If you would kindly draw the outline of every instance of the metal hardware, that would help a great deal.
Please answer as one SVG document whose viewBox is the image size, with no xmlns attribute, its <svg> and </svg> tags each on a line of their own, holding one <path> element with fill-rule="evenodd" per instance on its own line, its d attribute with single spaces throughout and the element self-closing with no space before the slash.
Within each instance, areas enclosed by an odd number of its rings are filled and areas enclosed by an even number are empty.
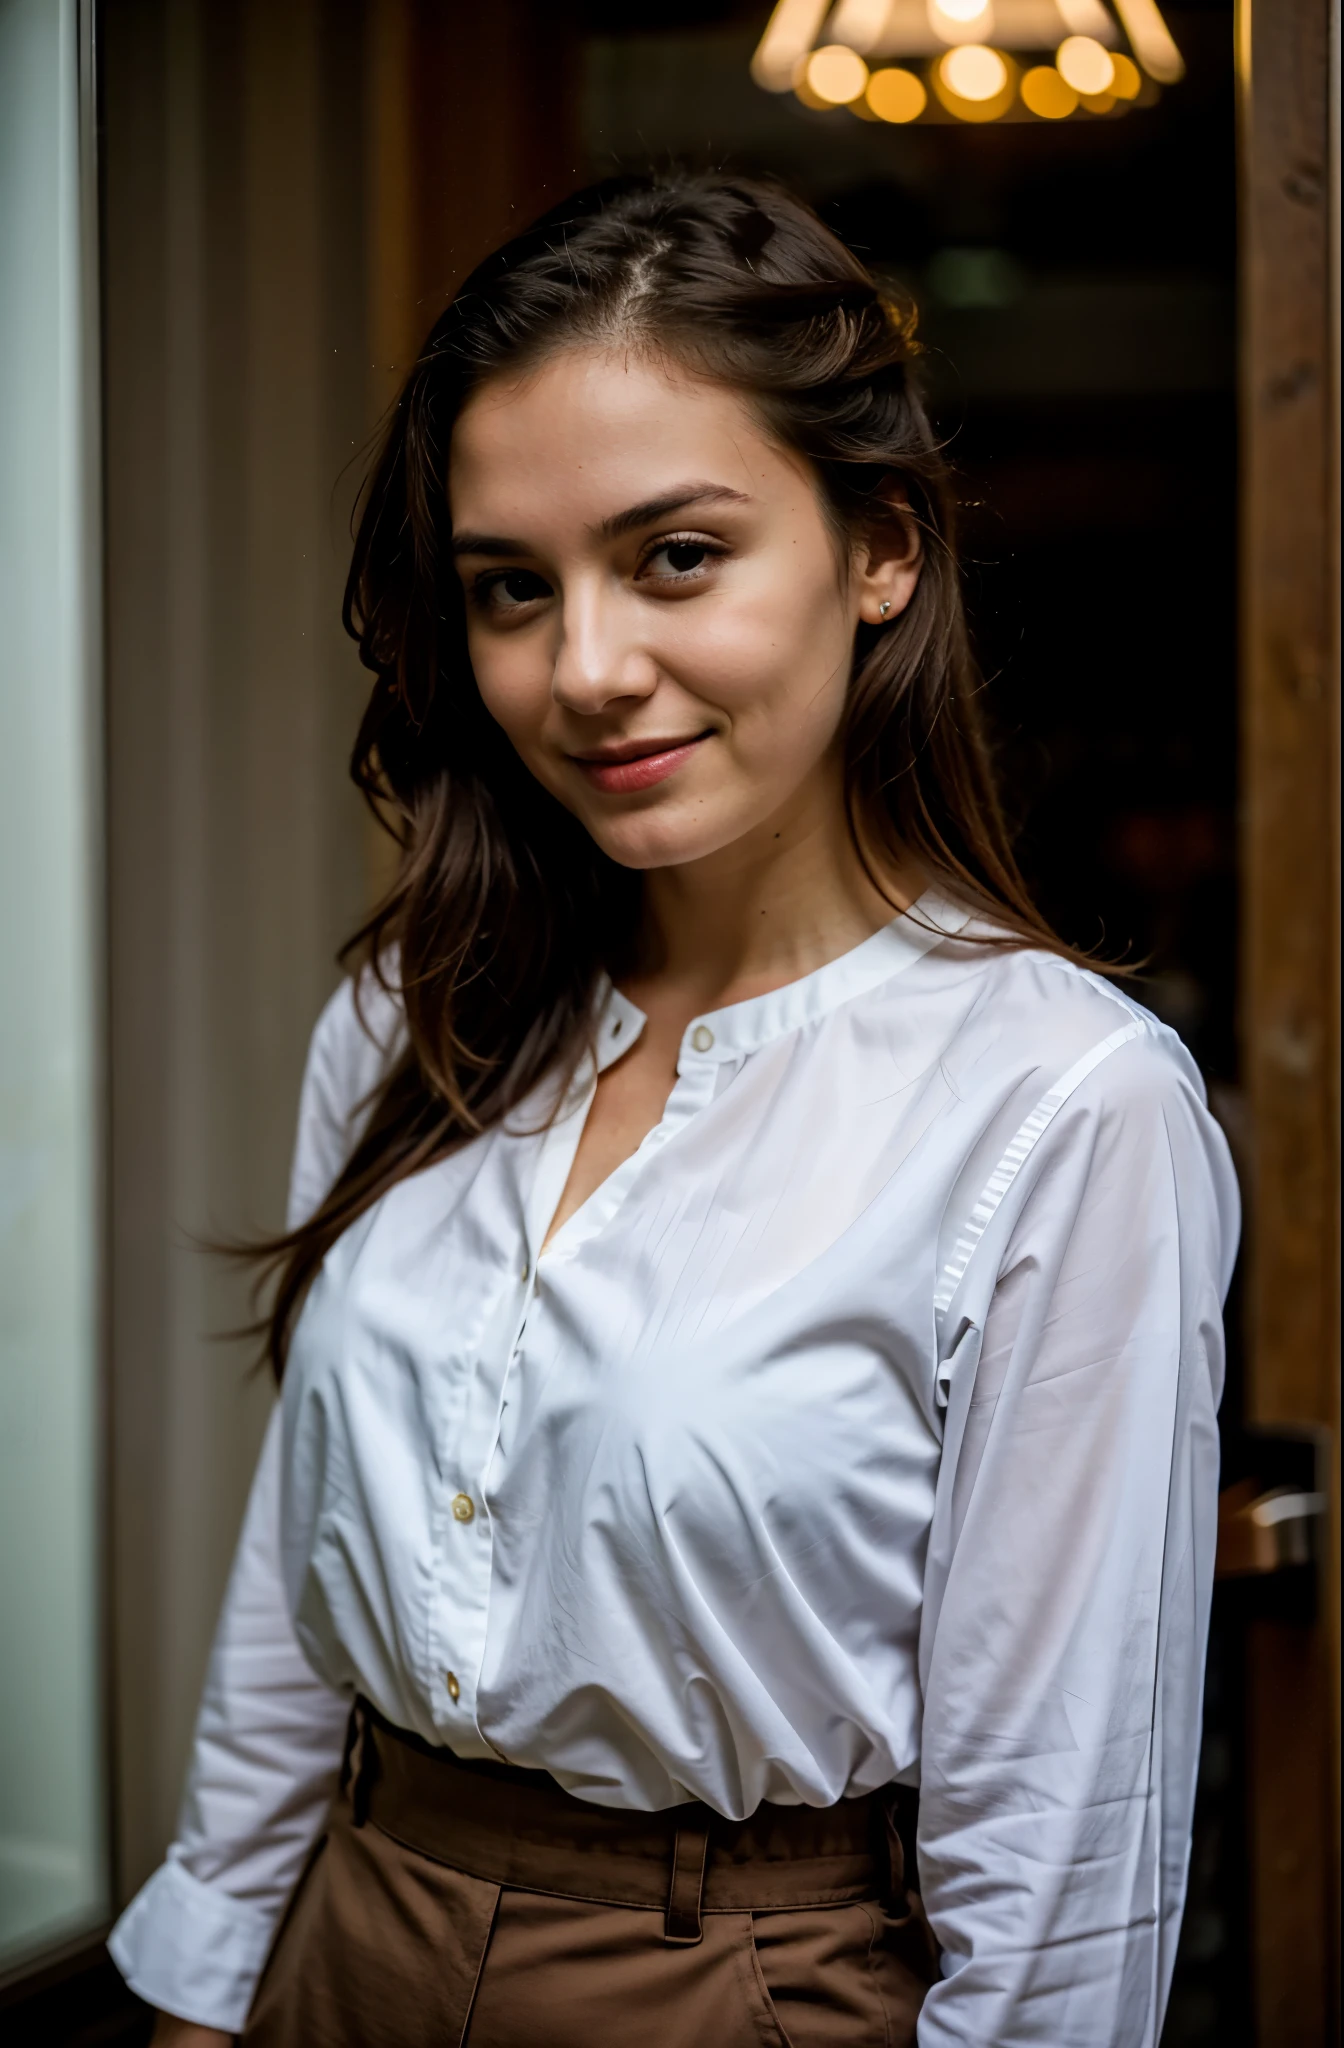
<svg viewBox="0 0 1344 2048">
<path fill-rule="evenodd" d="M 1258 1480 L 1245 1480 L 1225 1490 L 1219 1501 L 1217 1574 L 1220 1579 L 1311 1565 L 1314 1555 L 1313 1524 L 1326 1513 L 1327 1497 L 1319 1491 L 1307 1492 L 1284 1485 L 1260 1491 Z"/>
<path fill-rule="evenodd" d="M 1247 1612 L 1310 1623 L 1318 1609 L 1318 1569 L 1328 1516 L 1330 1455 L 1328 1433 L 1311 1427 L 1249 1430 L 1225 1449 L 1247 1475 L 1226 1486 L 1220 1495 L 1215 1577 Z"/>
</svg>

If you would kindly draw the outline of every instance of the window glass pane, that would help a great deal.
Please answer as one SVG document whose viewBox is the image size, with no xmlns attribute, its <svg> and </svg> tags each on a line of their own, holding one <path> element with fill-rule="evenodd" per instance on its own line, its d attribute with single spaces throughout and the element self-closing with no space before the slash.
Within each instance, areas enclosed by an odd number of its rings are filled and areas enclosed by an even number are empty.
<svg viewBox="0 0 1344 2048">
<path fill-rule="evenodd" d="M 79 12 L 74 0 L 0 0 L 0 785 L 0 1971 L 97 1920 L 105 1913 L 97 1551 L 97 1070 L 94 995 L 98 734 L 90 659 L 96 645 L 88 548 L 90 420 L 86 406 L 89 309 L 83 284 Z"/>
</svg>

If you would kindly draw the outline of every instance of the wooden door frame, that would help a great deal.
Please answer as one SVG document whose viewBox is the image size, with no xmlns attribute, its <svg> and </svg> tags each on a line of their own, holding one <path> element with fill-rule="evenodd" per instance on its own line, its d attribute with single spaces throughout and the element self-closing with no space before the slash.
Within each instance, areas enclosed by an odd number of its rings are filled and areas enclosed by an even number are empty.
<svg viewBox="0 0 1344 2048">
<path fill-rule="evenodd" d="M 1263 2048 L 1309 2048 L 1338 2039 L 1339 1697 L 1339 762 L 1338 449 L 1338 0 L 1237 0 L 1241 206 L 1242 1050 L 1254 1137 L 1248 1189 L 1247 1421 L 1251 1426 L 1320 1431 L 1330 1502 L 1317 1622 L 1258 1620 L 1247 1647 L 1253 1988 L 1257 2039 Z"/>
</svg>

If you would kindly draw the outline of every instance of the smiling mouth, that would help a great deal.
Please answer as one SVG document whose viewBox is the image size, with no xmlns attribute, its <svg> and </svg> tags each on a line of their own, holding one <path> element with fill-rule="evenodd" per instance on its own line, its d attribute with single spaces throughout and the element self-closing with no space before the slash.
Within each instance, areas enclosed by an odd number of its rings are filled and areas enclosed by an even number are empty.
<svg viewBox="0 0 1344 2048">
<path fill-rule="evenodd" d="M 631 741 L 589 756 L 571 755 L 571 759 L 593 786 L 605 793 L 624 794 L 650 788 L 675 773 L 712 733 L 707 730 L 684 740 Z"/>
</svg>

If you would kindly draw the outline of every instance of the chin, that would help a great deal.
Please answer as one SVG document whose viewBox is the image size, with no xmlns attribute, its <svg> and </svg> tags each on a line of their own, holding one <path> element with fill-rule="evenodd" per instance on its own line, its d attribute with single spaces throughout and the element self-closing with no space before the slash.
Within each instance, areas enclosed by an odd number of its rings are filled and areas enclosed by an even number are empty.
<svg viewBox="0 0 1344 2048">
<path fill-rule="evenodd" d="M 633 870 L 646 870 L 683 865 L 708 856 L 739 837 L 741 828 L 725 822 L 718 829 L 702 818 L 694 821 L 646 814 L 632 815 L 620 821 L 605 819 L 598 830 L 587 820 L 583 821 L 598 846 L 615 863 Z"/>
</svg>

